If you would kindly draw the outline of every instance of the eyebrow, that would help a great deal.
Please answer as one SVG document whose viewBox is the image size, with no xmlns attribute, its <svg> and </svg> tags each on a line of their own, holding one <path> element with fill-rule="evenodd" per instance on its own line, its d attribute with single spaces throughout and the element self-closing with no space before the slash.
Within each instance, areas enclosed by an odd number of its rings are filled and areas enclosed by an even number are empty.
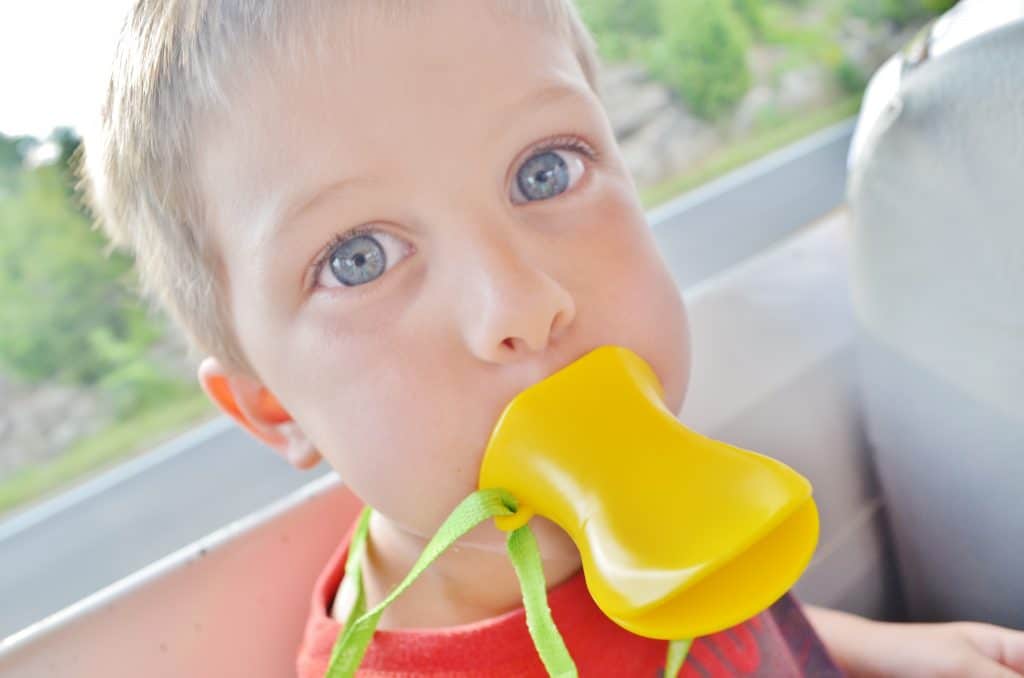
<svg viewBox="0 0 1024 678">
<path fill-rule="evenodd" d="M 495 125 L 489 132 L 487 138 L 492 138 L 522 115 L 523 111 L 531 108 L 551 106 L 564 100 L 587 98 L 587 91 L 577 86 L 564 81 L 552 81 L 531 93 L 512 105 L 505 107 L 509 114 L 503 115 L 500 124 Z M 348 177 L 322 186 L 302 197 L 289 202 L 278 218 L 273 220 L 266 229 L 264 241 L 274 238 L 287 231 L 290 224 L 300 215 L 312 207 L 327 195 L 341 192 L 355 185 L 371 183 L 370 177 Z"/>
<path fill-rule="evenodd" d="M 302 197 L 287 201 L 286 206 L 279 214 L 277 218 L 272 219 L 266 226 L 262 240 L 266 242 L 287 232 L 300 215 L 311 208 L 329 194 L 341 192 L 355 185 L 371 183 L 369 177 L 351 177 L 335 181 L 320 187 Z"/>
<path fill-rule="evenodd" d="M 507 107 L 508 114 L 504 116 L 500 124 L 495 126 L 491 131 L 492 135 L 497 133 L 521 115 L 523 111 L 531 108 L 551 106 L 566 99 L 587 99 L 587 90 L 563 81 L 555 81 L 533 91 L 518 102 Z"/>
</svg>

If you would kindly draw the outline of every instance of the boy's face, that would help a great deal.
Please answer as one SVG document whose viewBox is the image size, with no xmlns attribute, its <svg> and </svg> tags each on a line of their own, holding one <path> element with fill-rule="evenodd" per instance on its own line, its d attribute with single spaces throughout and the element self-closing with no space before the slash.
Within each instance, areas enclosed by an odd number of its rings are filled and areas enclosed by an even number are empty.
<svg viewBox="0 0 1024 678">
<path fill-rule="evenodd" d="M 430 2 L 421 15 L 388 24 L 363 19 L 356 30 L 338 31 L 321 59 L 288 76 L 252 80 L 233 109 L 234 117 L 206 128 L 199 159 L 202 184 L 226 274 L 232 313 L 240 341 L 262 384 L 294 419 L 288 436 L 305 436 L 364 501 L 410 531 L 428 537 L 459 500 L 475 489 L 483 449 L 502 409 L 516 394 L 603 344 L 626 345 L 650 363 L 664 385 L 667 407 L 678 413 L 688 382 L 688 334 L 683 302 L 656 248 L 603 108 L 566 43 L 538 26 L 503 15 L 487 2 Z M 566 145 L 577 138 L 596 152 L 596 160 Z M 354 39 L 355 60 L 349 65 L 338 46 Z M 360 236 L 345 235 L 355 227 L 370 229 Z M 536 149 L 551 140 L 554 150 Z"/>
</svg>

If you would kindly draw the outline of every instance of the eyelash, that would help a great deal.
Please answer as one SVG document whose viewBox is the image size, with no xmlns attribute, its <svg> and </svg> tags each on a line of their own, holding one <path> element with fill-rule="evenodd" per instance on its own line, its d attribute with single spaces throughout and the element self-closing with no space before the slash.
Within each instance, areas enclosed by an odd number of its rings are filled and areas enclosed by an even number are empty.
<svg viewBox="0 0 1024 678">
<path fill-rule="evenodd" d="M 310 266 L 309 275 L 311 286 L 315 287 L 324 268 L 327 264 L 333 252 L 343 244 L 362 235 L 377 232 L 378 228 L 369 224 L 364 224 L 335 235 Z M 578 135 L 570 134 L 549 139 L 540 143 L 529 151 L 523 162 L 542 153 L 553 150 L 571 150 L 580 153 L 589 159 L 592 163 L 596 163 L 600 160 L 601 156 L 594 148 Z"/>
<path fill-rule="evenodd" d="M 553 149 L 564 150 L 574 150 L 581 153 L 589 158 L 593 162 L 597 162 L 600 158 L 599 154 L 594 149 L 594 148 L 578 135 L 571 134 L 557 137 L 541 142 L 526 155 L 526 160 L 536 155 Z"/>
</svg>

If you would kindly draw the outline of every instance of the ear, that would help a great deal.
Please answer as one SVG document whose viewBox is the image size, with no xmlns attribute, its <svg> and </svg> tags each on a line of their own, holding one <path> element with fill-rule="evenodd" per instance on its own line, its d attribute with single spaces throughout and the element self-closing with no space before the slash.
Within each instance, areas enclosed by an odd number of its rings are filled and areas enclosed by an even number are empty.
<svg viewBox="0 0 1024 678">
<path fill-rule="evenodd" d="M 230 373 L 214 357 L 206 357 L 200 364 L 198 370 L 198 380 L 211 401 L 252 435 L 269 446 L 293 465 L 301 469 L 311 468 L 320 461 L 321 456 L 298 425 L 279 403 L 274 395 L 256 379 L 247 375 Z"/>
</svg>

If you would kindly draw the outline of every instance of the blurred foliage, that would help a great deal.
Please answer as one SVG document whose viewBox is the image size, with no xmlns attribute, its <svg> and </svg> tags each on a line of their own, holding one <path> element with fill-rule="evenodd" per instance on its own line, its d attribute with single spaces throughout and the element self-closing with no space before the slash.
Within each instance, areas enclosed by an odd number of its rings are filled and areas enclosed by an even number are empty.
<svg viewBox="0 0 1024 678">
<path fill-rule="evenodd" d="M 646 64 L 654 76 L 672 87 L 700 116 L 711 117 L 731 105 L 746 91 L 750 81 L 745 55 L 749 35 L 759 35 L 764 27 L 759 6 L 761 0 L 584 0 L 577 0 L 581 14 L 596 38 L 602 57 L 610 61 L 634 60 Z"/>
<path fill-rule="evenodd" d="M 951 9 L 956 5 L 959 0 L 921 0 L 921 2 L 927 12 L 932 15 L 935 15 L 943 13 Z"/>
<path fill-rule="evenodd" d="M 810 64 L 819 64 L 829 69 L 840 92 L 854 95 L 862 91 L 869 76 L 843 52 L 838 36 L 844 22 L 855 15 L 872 23 L 887 23 L 897 27 L 944 12 L 955 4 L 953 0 L 776 0 L 576 0 L 582 15 L 596 38 L 602 57 L 609 61 L 632 61 L 647 64 L 653 76 L 670 86 L 699 116 L 713 120 L 727 113 L 741 99 L 753 82 L 746 57 L 749 46 L 755 42 L 785 49 L 785 56 L 776 69 L 787 70 Z"/>
<path fill-rule="evenodd" d="M 21 166 L 21 156 L 18 150 L 18 139 L 4 136 L 0 133 L 0 167 L 10 169 L 15 169 Z"/>
<path fill-rule="evenodd" d="M 816 23 L 809 25 L 802 20 L 801 13 L 782 3 L 777 3 L 765 7 L 762 12 L 765 24 L 762 34 L 763 42 L 787 48 L 793 52 L 810 56 L 817 60 L 829 52 L 838 53 L 841 49 L 834 34 L 834 27 Z"/>
<path fill-rule="evenodd" d="M 615 27 L 625 33 L 650 37 L 660 33 L 660 25 L 656 0 L 581 0 L 579 7 L 582 15 L 589 25 L 608 28 Z"/>
<path fill-rule="evenodd" d="M 844 92 L 848 94 L 853 94 L 863 91 L 867 84 L 868 79 L 866 74 L 862 71 L 860 67 L 849 59 L 844 57 L 834 68 L 835 79 Z"/>
<path fill-rule="evenodd" d="M 69 127 L 62 126 L 54 129 L 50 136 L 50 141 L 57 144 L 59 150 L 56 165 L 65 176 L 65 190 L 75 205 L 79 205 L 77 198 L 75 197 L 74 188 L 75 178 L 71 175 L 72 159 L 79 150 L 81 143 L 81 139 L 73 129 Z"/>
<path fill-rule="evenodd" d="M 899 27 L 903 26 L 913 21 L 944 12 L 956 4 L 956 0 L 848 0 L 850 13 L 873 22 L 887 22 Z"/>
<path fill-rule="evenodd" d="M 0 197 L 8 194 L 13 191 L 16 178 L 20 171 L 23 160 L 21 148 L 25 145 L 25 139 L 21 137 L 7 137 L 0 133 Z"/>
<path fill-rule="evenodd" d="M 764 4 L 763 0 L 732 0 L 732 5 L 736 13 L 754 37 L 759 37 L 764 33 L 766 26 L 766 22 L 764 12 Z"/>
<path fill-rule="evenodd" d="M 747 34 L 728 0 L 690 0 L 686 2 L 675 0 L 659 0 L 659 16 L 663 30 L 661 37 L 652 43 L 647 54 L 647 63 L 653 75 L 671 86 L 698 116 L 711 119 L 729 109 L 743 97 L 751 83 L 751 74 L 746 60 Z"/>
<path fill-rule="evenodd" d="M 624 60 L 636 56 L 643 42 L 660 35 L 660 24 L 656 0 L 580 0 L 579 7 L 582 17 L 595 34 L 602 57 L 612 61 Z"/>
<path fill-rule="evenodd" d="M 14 157 L 13 173 L 0 196 L 0 225 L 4 231 L 0 244 L 0 348 L 0 368 L 9 375 L 31 384 L 51 380 L 100 387 L 112 397 L 120 413 L 127 413 L 179 388 L 177 381 L 146 361 L 147 348 L 162 335 L 162 329 L 135 294 L 131 259 L 118 253 L 107 254 L 105 237 L 91 227 L 90 220 L 74 197 L 68 162 L 79 142 L 70 128 L 57 129 L 50 140 L 60 145 L 57 161 L 32 168 L 21 167 L 20 156 Z M 0 135 L 0 149 L 9 149 L 18 142 Z M 9 150 L 2 150 L 0 157 L 10 164 L 12 157 Z"/>
</svg>

